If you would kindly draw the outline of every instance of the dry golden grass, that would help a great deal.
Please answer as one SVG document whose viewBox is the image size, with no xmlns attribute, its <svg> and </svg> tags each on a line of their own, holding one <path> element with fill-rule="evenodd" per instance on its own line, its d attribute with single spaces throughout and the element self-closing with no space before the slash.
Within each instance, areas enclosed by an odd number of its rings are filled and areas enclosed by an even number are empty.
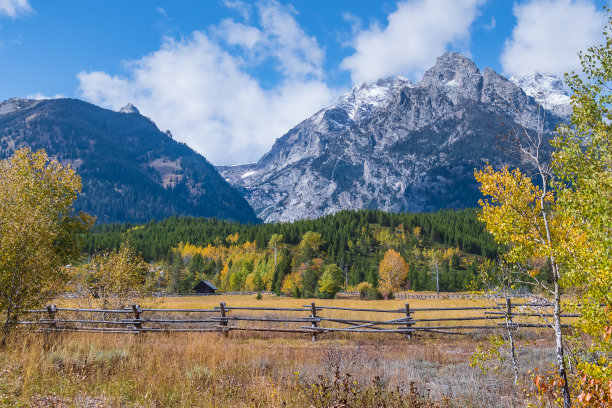
<svg viewBox="0 0 612 408">
<path fill-rule="evenodd" d="M 503 370 L 497 375 L 470 368 L 468 359 L 478 344 L 486 343 L 486 334 L 480 333 L 464 336 L 419 335 L 409 340 L 399 334 L 375 335 L 322 334 L 317 342 L 311 342 L 308 335 L 232 332 L 227 339 L 218 333 L 194 333 L 122 335 L 110 334 L 72 333 L 46 335 L 21 332 L 12 337 L 8 346 L 0 351 L 0 406 L 15 407 L 308 407 L 329 406 L 336 378 L 341 378 L 346 387 L 355 385 L 353 407 L 375 406 L 375 398 L 383 398 L 388 406 L 432 407 L 437 406 L 472 407 L 524 406 L 520 392 Z M 264 295 L 260 301 L 253 295 L 181 297 L 168 298 L 156 307 L 168 308 L 209 309 L 225 301 L 229 306 L 300 307 L 312 301 Z M 546 367 L 553 354 L 550 340 L 540 339 L 536 342 L 521 341 L 520 365 L 522 373 L 535 366 Z M 386 309 L 403 308 L 405 301 L 317 300 L 315 304 L 342 307 Z M 488 304 L 484 301 L 454 299 L 424 300 L 409 300 L 412 308 L 437 307 L 466 307 Z M 411 381 L 424 394 L 431 394 L 429 400 L 410 391 Z M 358 318 L 381 318 L 380 314 L 364 312 Z M 336 315 L 355 313 L 337 311 Z"/>
<path fill-rule="evenodd" d="M 457 299 L 450 299 L 442 297 L 438 299 L 410 299 L 382 300 L 336 299 L 298 299 L 290 297 L 281 297 L 274 295 L 262 294 L 262 300 L 256 300 L 256 295 L 226 295 L 220 294 L 212 296 L 194 296 L 168 297 L 160 304 L 159 308 L 185 308 L 190 309 L 218 307 L 220 302 L 226 302 L 228 306 L 248 306 L 290 308 L 301 307 L 314 302 L 319 306 L 331 306 L 355 308 L 382 309 L 395 309 L 404 308 L 404 304 L 407 302 L 414 308 L 485 306 L 491 303 L 483 300 Z"/>
<path fill-rule="evenodd" d="M 319 307 L 328 306 L 347 308 L 387 310 L 396 310 L 400 313 L 389 313 L 325 309 L 318 312 L 319 317 L 373 321 L 387 321 L 404 317 L 405 304 L 409 302 L 412 318 L 417 320 L 417 326 L 433 328 L 443 326 L 495 326 L 496 320 L 451 320 L 455 318 L 460 319 L 486 317 L 495 318 L 493 314 L 485 314 L 485 310 L 418 310 L 422 309 L 489 307 L 499 305 L 504 310 L 503 300 L 459 298 L 449 298 L 442 295 L 438 298 L 382 300 L 374 301 L 342 298 L 338 299 L 299 299 L 268 294 L 263 294 L 261 299 L 256 299 L 256 295 L 228 295 L 221 294 L 212 296 L 190 296 L 157 298 L 152 306 L 161 309 L 213 309 L 223 302 L 229 307 L 288 308 L 303 308 L 305 311 L 263 311 L 231 310 L 228 316 L 250 316 L 278 318 L 287 317 L 295 318 L 309 316 L 309 306 L 312 301 Z M 166 318 L 200 318 L 208 316 L 219 316 L 217 313 L 199 314 L 166 315 Z M 513 321 L 525 323 L 543 323 L 542 319 L 535 317 L 517 317 Z M 276 325 L 285 329 L 296 329 L 310 324 L 296 322 Z M 58 306 L 75 307 L 77 302 L 73 299 L 64 299 L 57 302 Z M 231 322 L 235 326 L 266 327 L 264 323 Z M 325 321 L 320 326 L 333 328 L 346 327 L 346 325 Z M 513 304 L 525 303 L 526 299 L 513 299 Z M 530 311 L 514 307 L 513 313 Z M 150 312 L 145 312 L 144 318 L 153 316 Z M 385 327 L 390 329 L 399 327 L 391 325 Z M 441 321 L 427 321 L 436 319 L 448 319 Z M 147 305 L 143 302 L 143 307 L 152 307 Z M 570 324 L 573 319 L 566 319 Z"/>
<path fill-rule="evenodd" d="M 273 295 L 262 295 L 262 300 L 256 300 L 254 295 L 218 295 L 210 296 L 170 297 L 165 299 L 159 307 L 170 309 L 174 308 L 183 309 L 206 309 L 220 306 L 220 302 L 225 302 L 228 307 L 247 307 L 300 308 L 314 302 L 318 306 L 329 306 L 349 308 L 390 310 L 404 310 L 405 303 L 409 303 L 411 309 L 490 306 L 491 302 L 483 300 L 457 299 L 448 299 L 443 297 L 439 299 L 380 300 L 376 301 L 370 301 L 355 299 L 298 299 L 286 297 L 280 297 Z M 323 310 L 317 315 L 343 319 L 373 320 L 382 321 L 404 317 L 404 314 L 390 313 L 342 311 L 343 310 Z M 478 316 L 482 316 L 483 311 L 435 311 L 421 312 L 417 311 L 413 313 L 413 318 L 444 318 Z M 283 313 L 287 316 L 307 316 L 309 312 Z M 261 312 L 247 312 L 242 310 L 233 312 L 243 315 L 261 314 Z M 468 321 L 454 322 L 450 325 L 469 325 L 475 323 Z M 431 326 L 437 324 L 432 322 L 421 322 L 421 326 Z M 338 326 L 327 322 L 323 325 L 330 327 Z"/>
<path fill-rule="evenodd" d="M 0 351 L 0 406 L 113 407 L 294 407 L 323 406 L 321 396 L 311 391 L 316 384 L 332 377 L 335 370 L 366 388 L 376 380 L 384 390 L 394 390 L 399 386 L 405 394 L 412 381 L 423 393 L 430 392 L 433 400 L 442 401 L 444 395 L 450 399 L 449 406 L 465 407 L 476 406 L 500 407 L 521 402 L 518 390 L 502 377 L 484 374 L 469 367 L 467 361 L 477 342 L 457 339 L 422 337 L 408 341 L 398 336 L 374 340 L 325 340 L 313 343 L 302 339 L 270 338 L 232 333 L 227 339 L 217 334 L 127 335 L 75 333 L 47 337 L 37 334 L 15 336 L 7 347 Z"/>
</svg>

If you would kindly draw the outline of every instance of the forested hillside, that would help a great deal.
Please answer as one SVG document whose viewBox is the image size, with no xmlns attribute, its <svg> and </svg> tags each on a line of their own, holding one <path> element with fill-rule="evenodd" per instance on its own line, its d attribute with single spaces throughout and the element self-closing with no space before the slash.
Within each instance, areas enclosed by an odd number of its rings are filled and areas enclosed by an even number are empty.
<svg viewBox="0 0 612 408">
<path fill-rule="evenodd" d="M 0 159 L 11 156 L 16 149 L 27 146 L 34 150 L 44 149 L 48 155 L 73 168 L 81 178 L 83 188 L 75 204 L 76 208 L 97 217 L 97 223 L 118 222 L 145 222 L 153 218 L 159 219 L 175 215 L 188 215 L 204 217 L 216 217 L 244 222 L 258 222 L 257 218 L 245 199 L 224 180 L 207 160 L 187 146 L 174 140 L 170 132 L 163 132 L 149 119 L 139 114 L 134 107 L 118 113 L 75 99 L 25 100 L 12 99 L 0 104 Z"/>
<path fill-rule="evenodd" d="M 476 210 L 469 209 L 460 211 L 445 210 L 434 213 L 398 214 L 372 210 L 344 211 L 314 220 L 304 220 L 292 223 L 250 225 L 220 220 L 188 217 L 175 217 L 142 225 L 114 224 L 96 226 L 86 238 L 86 252 L 90 253 L 118 247 L 123 239 L 128 238 L 149 262 L 159 262 L 168 271 L 165 275 L 171 290 L 187 292 L 197 279 L 208 278 L 226 290 L 270 290 L 292 292 L 286 276 L 299 277 L 302 293 L 313 295 L 317 292 L 317 283 L 328 265 L 336 265 L 342 276 L 342 284 L 355 285 L 365 281 L 377 286 L 380 262 L 388 250 L 398 251 L 407 264 L 408 272 L 402 287 L 415 290 L 435 290 L 435 282 L 431 274 L 437 262 L 440 273 L 441 290 L 450 291 L 465 290 L 475 277 L 480 257 L 496 258 L 497 246 L 476 217 Z M 277 241 L 277 268 L 274 267 L 274 253 L 271 241 Z"/>
</svg>

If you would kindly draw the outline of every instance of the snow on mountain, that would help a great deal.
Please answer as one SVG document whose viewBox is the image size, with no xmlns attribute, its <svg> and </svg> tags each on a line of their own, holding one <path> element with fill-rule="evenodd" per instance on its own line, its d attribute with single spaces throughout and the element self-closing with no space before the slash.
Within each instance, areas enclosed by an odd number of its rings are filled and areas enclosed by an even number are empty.
<svg viewBox="0 0 612 408">
<path fill-rule="evenodd" d="M 363 84 L 352 88 L 344 94 L 333 104 L 321 110 L 308 119 L 304 120 L 275 142 L 271 150 L 267 153 L 256 163 L 237 166 L 219 167 L 227 170 L 224 176 L 232 183 L 240 183 L 240 180 L 249 180 L 254 179 L 252 171 L 256 171 L 257 175 L 266 174 L 262 167 L 268 170 L 278 170 L 298 162 L 306 158 L 317 157 L 325 151 L 325 147 L 329 140 L 339 133 L 366 120 L 372 115 L 388 104 L 394 94 L 400 89 L 414 86 L 411 82 L 402 76 L 379 80 L 373 83 Z"/>
<path fill-rule="evenodd" d="M 529 129 L 537 126 L 538 104 L 514 83 L 488 68 L 481 72 L 471 60 L 453 51 L 441 56 L 418 84 L 401 77 L 389 78 L 351 88 L 333 104 L 300 123 L 276 141 L 271 150 L 256 163 L 237 166 L 216 167 L 223 177 L 243 193 L 260 218 L 267 222 L 281 222 L 317 217 L 345 209 L 375 208 L 387 211 L 430 211 L 445 208 L 461 208 L 475 206 L 480 195 L 473 174 L 475 168 L 481 168 L 488 162 L 495 166 L 520 165 L 522 160 L 510 151 L 496 148 L 504 136 L 524 127 Z M 552 113 L 546 122 L 547 130 L 552 130 L 563 118 Z"/>
<path fill-rule="evenodd" d="M 379 80 L 373 83 L 364 83 L 359 86 L 353 87 L 339 98 L 337 102 L 330 106 L 327 110 L 338 108 L 345 110 L 352 121 L 357 122 L 366 118 L 389 101 L 389 96 L 398 89 L 405 86 L 411 86 L 411 81 L 401 76 L 397 76 Z"/>
<path fill-rule="evenodd" d="M 129 114 L 134 114 L 132 113 L 139 114 L 140 114 L 139 110 L 131 103 L 129 103 L 123 107 L 119 110 L 120 113 Z"/>
<path fill-rule="evenodd" d="M 562 80 L 558 77 L 554 75 L 550 75 L 539 73 L 535 73 L 521 76 L 514 76 L 510 78 L 513 83 L 522 88 L 525 93 L 533 98 L 546 109 L 553 112 L 558 115 L 566 117 L 570 116 L 572 112 L 571 101 L 570 97 L 564 88 Z"/>
</svg>

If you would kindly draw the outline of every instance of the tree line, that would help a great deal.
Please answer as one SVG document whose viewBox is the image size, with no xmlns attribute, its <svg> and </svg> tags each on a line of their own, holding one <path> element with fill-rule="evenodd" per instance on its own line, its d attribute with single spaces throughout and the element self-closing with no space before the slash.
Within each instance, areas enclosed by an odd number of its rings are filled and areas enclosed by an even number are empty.
<svg viewBox="0 0 612 408">
<path fill-rule="evenodd" d="M 398 252 L 408 264 L 407 273 L 398 289 L 435 290 L 436 286 L 431 274 L 437 258 L 442 291 L 465 291 L 476 277 L 480 258 L 496 259 L 498 246 L 479 220 L 475 209 L 460 210 L 444 210 L 433 213 L 388 213 L 376 210 L 347 210 L 313 220 L 303 220 L 290 223 L 251 225 L 222 220 L 187 217 L 174 217 L 141 225 L 111 224 L 95 226 L 85 238 L 85 252 L 91 254 L 101 250 L 117 249 L 123 240 L 128 239 L 147 261 L 165 265 L 165 285 L 178 292 L 188 292 L 191 284 L 201 278 L 207 278 L 227 290 L 252 290 L 245 277 L 259 269 L 257 282 L 266 281 L 257 288 L 281 293 L 286 276 L 299 271 L 301 276 L 305 273 L 305 288 L 287 291 L 311 296 L 316 292 L 314 275 L 320 277 L 328 265 L 336 265 L 342 276 L 342 286 L 353 286 L 365 281 L 378 287 L 380 264 L 386 252 L 391 249 Z M 280 237 L 276 253 L 276 268 L 272 267 L 270 243 L 273 237 Z M 315 243 L 305 243 L 316 233 L 321 238 Z M 445 256 L 450 247 L 455 249 L 453 253 Z M 293 275 L 287 283 L 295 280 Z"/>
</svg>

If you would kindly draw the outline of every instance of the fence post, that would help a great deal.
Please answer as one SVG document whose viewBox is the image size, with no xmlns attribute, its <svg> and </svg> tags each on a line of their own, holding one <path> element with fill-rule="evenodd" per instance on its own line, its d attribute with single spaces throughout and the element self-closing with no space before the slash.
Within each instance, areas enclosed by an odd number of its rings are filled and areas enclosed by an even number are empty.
<svg viewBox="0 0 612 408">
<path fill-rule="evenodd" d="M 56 305 L 50 305 L 46 307 L 48 313 L 49 325 L 49 331 L 52 331 L 57 328 L 57 322 L 55 319 L 57 309 Z"/>
<path fill-rule="evenodd" d="M 133 325 L 133 329 L 136 330 L 136 334 L 139 334 L 141 329 L 142 329 L 142 324 L 140 321 L 142 311 L 141 310 L 140 305 L 134 304 L 131 305 L 131 306 L 133 313 L 133 317 L 135 321 Z"/>
<path fill-rule="evenodd" d="M 406 327 L 407 329 L 411 329 L 412 325 L 411 319 L 410 308 L 409 303 L 405 303 L 405 313 L 407 322 L 406 323 Z M 406 334 L 406 338 L 410 339 L 412 334 L 409 330 Z"/>
<path fill-rule="evenodd" d="M 225 320 L 226 314 L 226 308 L 225 310 L 226 305 L 225 302 L 221 302 L 220 305 L 220 314 L 222 319 L 220 325 L 223 326 L 227 327 L 228 323 L 226 318 Z M 228 337 L 228 331 L 226 328 L 222 328 L 222 332 L 224 337 Z"/>
<path fill-rule="evenodd" d="M 312 302 L 311 305 L 311 318 L 316 318 L 316 307 L 314 302 Z M 317 339 L 317 331 L 315 330 L 313 330 L 312 335 L 312 341 L 316 341 Z M 316 329 L 317 327 L 317 322 L 313 320 L 311 323 L 311 327 Z"/>
<path fill-rule="evenodd" d="M 506 298 L 506 307 L 507 321 L 509 325 L 512 325 L 512 307 L 511 300 L 508 296 L 508 298 Z"/>
</svg>

